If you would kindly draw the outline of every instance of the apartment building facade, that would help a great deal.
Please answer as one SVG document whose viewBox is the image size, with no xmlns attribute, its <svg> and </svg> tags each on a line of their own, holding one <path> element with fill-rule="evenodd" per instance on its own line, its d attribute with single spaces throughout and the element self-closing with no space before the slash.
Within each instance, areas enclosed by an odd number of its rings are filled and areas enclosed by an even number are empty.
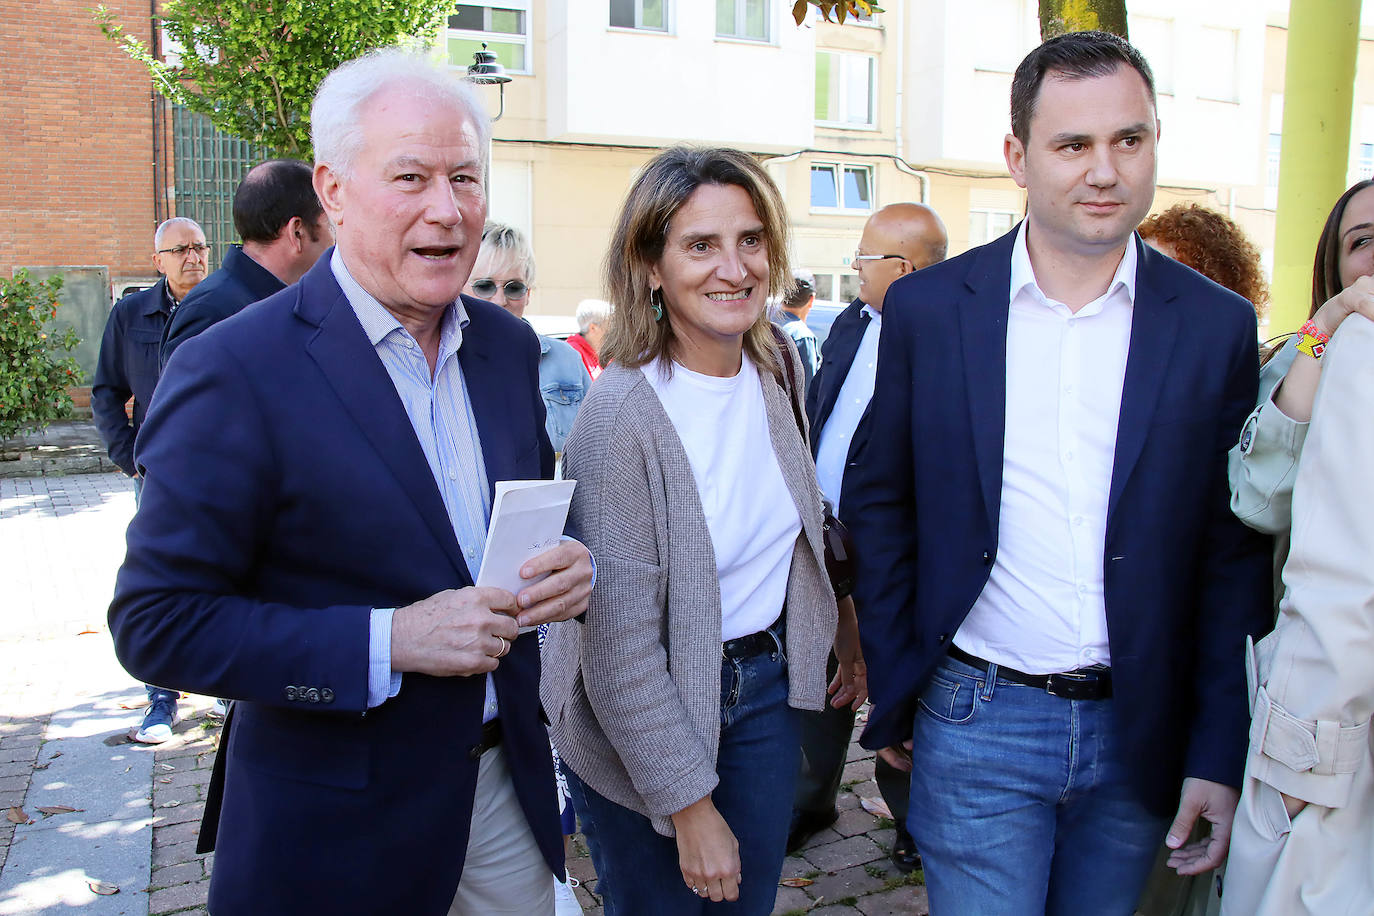
<svg viewBox="0 0 1374 916">
<path fill-rule="evenodd" d="M 599 268 L 614 216 L 634 173 L 662 146 L 677 142 L 738 146 L 760 156 L 785 195 L 793 226 L 792 261 L 817 273 L 822 298 L 848 302 L 857 286 L 849 263 L 863 223 L 875 208 L 901 200 L 925 201 L 942 214 L 954 255 L 1003 234 L 1024 213 L 1024 194 L 1008 177 L 1002 155 L 1012 74 L 1021 57 L 1039 42 L 1036 0 L 891 0 L 885 10 L 859 23 L 793 22 L 790 3 L 779 0 L 718 0 L 714 5 L 671 0 L 490 0 L 484 5 L 461 5 L 444 36 L 450 63 L 464 67 L 484 41 L 512 74 L 492 150 L 492 215 L 530 232 L 540 272 L 532 312 L 568 315 L 580 299 L 600 293 Z M 1288 3 L 1238 1 L 1130 0 L 1130 34 L 1156 70 L 1162 131 L 1155 210 L 1190 200 L 1229 213 L 1272 256 Z M 1374 173 L 1374 27 L 1362 29 L 1349 180 Z"/>
</svg>

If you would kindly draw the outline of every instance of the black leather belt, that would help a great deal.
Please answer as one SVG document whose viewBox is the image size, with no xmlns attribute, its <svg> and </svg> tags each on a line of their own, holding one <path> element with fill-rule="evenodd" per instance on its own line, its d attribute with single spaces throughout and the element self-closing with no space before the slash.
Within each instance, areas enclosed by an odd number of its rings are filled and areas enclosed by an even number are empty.
<svg viewBox="0 0 1374 916">
<path fill-rule="evenodd" d="M 480 742 L 470 749 L 470 757 L 475 760 L 480 758 L 485 752 L 496 747 L 501 743 L 503 734 L 501 722 L 499 717 L 483 723 Z"/>
<path fill-rule="evenodd" d="M 1112 698 L 1112 676 L 1110 667 L 1099 666 L 1062 673 L 1039 675 L 1028 674 L 999 664 L 995 666 L 997 676 L 1011 682 L 1044 690 L 1052 696 L 1073 700 L 1100 700 Z M 986 672 L 993 663 L 952 646 L 948 652 L 950 658 L 981 669 Z"/>
<path fill-rule="evenodd" d="M 726 641 L 722 644 L 722 653 L 725 658 L 736 659 L 748 658 L 768 652 L 776 651 L 783 643 L 783 638 L 780 633 L 776 633 L 770 628 Z"/>
</svg>

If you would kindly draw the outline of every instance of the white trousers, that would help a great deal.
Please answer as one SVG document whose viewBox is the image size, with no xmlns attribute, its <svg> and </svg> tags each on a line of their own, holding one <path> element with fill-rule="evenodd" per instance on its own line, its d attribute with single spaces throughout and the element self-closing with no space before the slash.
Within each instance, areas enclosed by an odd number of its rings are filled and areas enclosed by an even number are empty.
<svg viewBox="0 0 1374 916">
<path fill-rule="evenodd" d="M 449 911 L 450 916 L 554 916 L 554 878 L 538 847 L 515 792 L 506 761 L 504 747 L 499 745 L 484 754 L 480 761 L 470 832 L 462 877 Z"/>
</svg>

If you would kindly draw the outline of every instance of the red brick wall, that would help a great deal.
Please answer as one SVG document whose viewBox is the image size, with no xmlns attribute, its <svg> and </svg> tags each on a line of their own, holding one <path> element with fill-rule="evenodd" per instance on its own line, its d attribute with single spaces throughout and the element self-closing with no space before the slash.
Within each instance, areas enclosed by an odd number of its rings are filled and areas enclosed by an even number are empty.
<svg viewBox="0 0 1374 916">
<path fill-rule="evenodd" d="M 16 265 L 106 265 L 112 278 L 152 274 L 152 233 L 155 226 L 151 86 L 146 70 L 102 35 L 89 10 L 97 4 L 73 0 L 28 0 L 7 5 L 0 27 L 0 179 L 0 275 L 9 276 Z M 147 42 L 150 36 L 150 0 L 104 0 L 128 32 Z"/>
</svg>

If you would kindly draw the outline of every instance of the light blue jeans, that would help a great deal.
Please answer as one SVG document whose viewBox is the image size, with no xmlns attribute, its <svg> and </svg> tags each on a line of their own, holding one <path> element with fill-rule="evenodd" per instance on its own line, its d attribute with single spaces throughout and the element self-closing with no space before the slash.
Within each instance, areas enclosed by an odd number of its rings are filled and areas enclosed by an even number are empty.
<svg viewBox="0 0 1374 916">
<path fill-rule="evenodd" d="M 1052 696 L 1041 689 L 1018 684 L 948 658 L 940 664 L 920 699 L 914 725 L 913 767 L 908 825 L 922 854 L 932 916 L 975 914 L 979 916 L 1108 916 L 1132 914 L 1170 820 L 1150 813 L 1134 796 L 1114 732 L 1112 700 L 1074 701 Z"/>
</svg>

